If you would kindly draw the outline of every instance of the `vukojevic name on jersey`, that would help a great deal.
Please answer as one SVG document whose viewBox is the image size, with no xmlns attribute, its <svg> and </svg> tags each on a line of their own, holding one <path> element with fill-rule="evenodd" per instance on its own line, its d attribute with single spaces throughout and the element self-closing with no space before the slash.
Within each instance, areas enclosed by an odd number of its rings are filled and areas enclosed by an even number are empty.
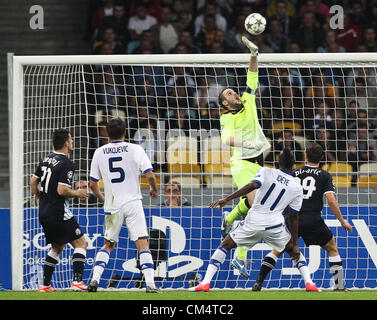
<svg viewBox="0 0 377 320">
<path fill-rule="evenodd" d="M 139 178 L 140 172 L 144 173 L 153 170 L 151 162 L 144 150 L 141 146 L 134 144 L 120 141 L 118 142 L 112 142 L 97 149 L 94 154 L 91 165 L 90 179 L 97 181 L 102 178 L 104 183 L 104 194 L 105 196 L 104 211 L 109 213 L 116 211 L 124 204 L 130 201 L 142 199 Z"/>
<path fill-rule="evenodd" d="M 253 204 L 246 217 L 245 221 L 248 225 L 253 226 L 253 229 L 258 228 L 263 228 L 280 224 L 284 222 L 283 212 L 287 207 L 296 212 L 300 211 L 303 199 L 303 187 L 296 181 L 292 175 L 279 169 L 275 169 L 263 167 L 258 172 L 254 179 L 251 181 L 256 182 L 261 185 L 257 190 Z"/>
<path fill-rule="evenodd" d="M 232 147 L 232 160 L 236 160 L 253 158 L 258 156 L 270 148 L 270 145 L 264 134 L 259 122 L 255 99 L 255 95 L 258 85 L 258 72 L 252 72 L 248 69 L 247 78 L 247 89 L 240 98 L 244 107 L 238 112 L 234 114 L 230 112 L 225 113 L 220 117 L 221 133 L 221 138 L 223 143 L 226 144 L 227 140 L 232 136 L 243 141 L 253 141 L 258 140 L 264 142 L 265 146 L 261 150 L 250 149 L 242 147 Z"/>
</svg>

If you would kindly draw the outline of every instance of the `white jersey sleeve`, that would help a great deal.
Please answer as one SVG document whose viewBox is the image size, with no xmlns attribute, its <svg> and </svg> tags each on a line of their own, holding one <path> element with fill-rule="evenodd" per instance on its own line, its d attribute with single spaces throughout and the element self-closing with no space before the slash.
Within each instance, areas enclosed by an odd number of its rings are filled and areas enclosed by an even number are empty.
<svg viewBox="0 0 377 320">
<path fill-rule="evenodd" d="M 95 181 L 99 181 L 102 177 L 101 178 L 101 174 L 98 163 L 98 151 L 97 149 L 93 156 L 91 164 L 90 173 L 90 179 Z"/>
<path fill-rule="evenodd" d="M 288 206 L 291 210 L 297 213 L 299 213 L 300 210 L 302 206 L 303 200 L 303 189 L 300 185 L 301 188 L 297 188 L 297 195 L 291 202 Z"/>
<path fill-rule="evenodd" d="M 259 170 L 253 179 L 252 182 L 256 182 L 259 183 L 260 186 L 262 186 L 265 179 L 265 174 L 266 168 L 264 167 L 260 168 Z"/>
<path fill-rule="evenodd" d="M 141 172 L 146 173 L 153 170 L 152 164 L 145 151 L 141 146 L 136 146 L 139 148 L 136 148 L 137 151 L 135 155 L 136 159 L 136 161 L 139 165 L 139 168 Z"/>
</svg>

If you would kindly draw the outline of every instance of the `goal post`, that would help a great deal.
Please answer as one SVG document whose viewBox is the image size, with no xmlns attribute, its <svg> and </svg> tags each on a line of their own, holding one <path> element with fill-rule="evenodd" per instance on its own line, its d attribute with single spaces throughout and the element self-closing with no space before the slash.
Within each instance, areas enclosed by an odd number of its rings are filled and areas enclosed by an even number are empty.
<svg viewBox="0 0 377 320">
<path fill-rule="evenodd" d="M 230 150 L 219 141 L 218 117 L 211 118 L 217 91 L 226 86 L 235 87 L 240 93 L 245 90 L 246 82 L 245 72 L 249 64 L 250 54 L 181 54 L 177 55 L 8 56 L 9 104 L 10 192 L 12 271 L 12 290 L 35 289 L 41 280 L 41 266 L 47 250 L 38 220 L 38 213 L 28 189 L 28 182 L 40 158 L 52 150 L 50 140 L 52 131 L 60 127 L 68 128 L 74 137 L 74 149 L 71 159 L 76 164 L 75 181 L 88 179 L 91 157 L 96 146 L 107 140 L 103 130 L 107 117 L 119 116 L 127 121 L 131 142 L 140 143 L 153 159 L 159 184 L 160 197 L 154 201 L 149 199 L 144 179 L 140 178 L 148 226 L 152 234 L 159 234 L 157 248 L 156 276 L 165 288 L 186 288 L 202 277 L 211 255 L 221 241 L 220 229 L 221 215 L 207 206 L 209 202 L 224 196 L 234 190 L 229 166 Z M 315 119 L 318 106 L 322 102 L 336 105 L 337 101 L 368 101 L 367 123 L 377 115 L 377 106 L 370 103 L 377 98 L 373 90 L 373 78 L 377 73 L 377 53 L 304 53 L 300 54 L 259 54 L 258 65 L 261 70 L 257 101 L 262 127 L 269 134 L 273 148 L 284 139 L 282 132 L 292 132 L 294 141 L 304 150 L 306 141 L 321 139 L 317 134 L 321 127 Z M 372 195 L 376 192 L 377 178 L 376 158 L 371 159 L 363 169 L 342 168 L 338 163 L 348 165 L 348 160 L 332 161 L 330 153 L 340 156 L 349 152 L 347 144 L 341 146 L 336 138 L 328 138 L 325 143 L 332 142 L 327 151 L 325 167 L 333 174 L 343 215 L 355 226 L 356 234 L 344 233 L 327 207 L 324 211 L 324 217 L 334 232 L 344 262 L 346 279 L 349 287 L 376 287 L 377 279 L 375 249 L 377 202 Z M 136 288 L 142 282 L 135 248 L 124 231 L 116 250 L 112 253 L 108 270 L 104 274 L 103 286 L 110 285 L 127 289 Z M 103 210 L 97 203 L 85 205 L 73 202 L 74 213 L 88 240 L 88 261 L 83 280 L 89 280 L 95 254 L 102 245 L 103 223 Z M 283 257 L 265 283 L 270 288 L 296 288 L 302 284 L 298 271 L 293 268 L 288 257 Z M 315 246 L 307 248 L 300 243 L 314 277 L 322 288 L 331 286 L 327 257 Z M 247 281 L 232 270 L 228 259 L 214 280 L 214 288 L 251 288 L 254 277 Z M 61 256 L 53 280 L 57 288 L 68 288 L 72 270 L 70 260 L 72 250 L 68 247 Z M 182 197 L 190 204 L 176 208 L 165 207 L 164 187 L 171 181 L 180 181 Z M 261 243 L 249 254 L 252 277 L 257 274 L 263 255 L 270 249 Z M 289 126 L 284 119 L 285 103 L 296 99 L 302 110 L 291 116 L 291 120 L 300 124 L 300 128 Z M 317 70 L 330 69 L 329 82 L 313 83 Z M 365 79 L 366 96 L 362 97 L 354 89 L 359 76 Z M 175 128 L 180 118 L 179 109 L 184 109 L 189 125 Z M 335 95 L 336 85 L 331 74 L 343 80 L 341 95 Z M 265 154 L 265 165 L 274 166 L 276 157 L 272 150 L 271 155 Z M 304 87 L 313 90 L 303 96 L 296 96 L 288 91 L 300 90 Z M 356 133 L 364 125 L 356 121 L 353 129 L 356 134 L 347 140 L 359 141 Z M 185 90 L 181 98 L 176 78 L 183 78 Z M 157 111 L 152 117 L 145 109 Z M 368 70 L 369 74 L 359 75 L 360 70 Z M 346 123 L 345 131 L 352 130 Z"/>
</svg>

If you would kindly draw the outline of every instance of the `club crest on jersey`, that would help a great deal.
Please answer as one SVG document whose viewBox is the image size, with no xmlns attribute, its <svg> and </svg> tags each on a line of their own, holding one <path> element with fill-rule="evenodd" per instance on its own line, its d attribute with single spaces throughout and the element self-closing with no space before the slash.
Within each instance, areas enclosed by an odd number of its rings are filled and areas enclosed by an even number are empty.
<svg viewBox="0 0 377 320">
<path fill-rule="evenodd" d="M 81 235 L 81 231 L 78 227 L 75 231 L 75 233 L 77 236 Z"/>
</svg>

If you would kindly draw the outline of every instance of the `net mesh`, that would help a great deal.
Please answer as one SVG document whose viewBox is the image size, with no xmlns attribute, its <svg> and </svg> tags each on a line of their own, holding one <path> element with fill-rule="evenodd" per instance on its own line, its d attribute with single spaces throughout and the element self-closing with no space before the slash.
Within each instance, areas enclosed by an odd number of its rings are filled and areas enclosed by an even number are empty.
<svg viewBox="0 0 377 320">
<path fill-rule="evenodd" d="M 219 118 L 222 112 L 217 103 L 218 95 L 223 88 L 231 87 L 240 93 L 245 92 L 247 66 L 242 64 L 202 65 L 146 65 L 66 65 L 28 66 L 24 68 L 24 120 L 24 154 L 24 289 L 34 289 L 41 283 L 43 260 L 48 250 L 37 217 L 38 213 L 28 187 L 28 182 L 42 156 L 52 151 L 51 136 L 53 130 L 62 127 L 69 129 L 74 139 L 74 149 L 71 158 L 75 165 L 75 181 L 88 181 L 90 163 L 94 150 L 108 141 L 105 128 L 107 121 L 113 117 L 121 117 L 127 124 L 127 141 L 142 145 L 152 162 L 157 178 L 160 194 L 158 199 L 148 198 L 148 183 L 142 175 L 140 181 L 157 278 L 163 288 L 186 288 L 197 283 L 204 274 L 211 255 L 220 243 L 221 212 L 207 208 L 210 202 L 221 198 L 235 190 L 230 167 L 231 150 L 221 142 Z M 341 256 L 344 260 L 345 276 L 348 287 L 362 287 L 375 286 L 377 276 L 373 272 L 375 257 L 369 255 L 374 243 L 366 240 L 377 227 L 372 213 L 376 211 L 371 195 L 377 183 L 375 117 L 377 113 L 376 65 L 371 64 L 344 65 L 343 64 L 259 64 L 259 86 L 256 99 L 260 123 L 272 146 L 264 155 L 265 166 L 275 167 L 278 153 L 285 145 L 293 149 L 298 167 L 303 164 L 306 141 L 316 141 L 324 146 L 326 153 L 323 165 L 333 176 L 343 214 L 360 231 L 350 234 L 342 229 L 328 210 L 324 209 L 324 216 L 336 238 Z M 144 286 L 139 267 L 137 251 L 124 228 L 101 281 L 100 287 L 139 288 Z M 88 202 L 72 201 L 74 213 L 87 238 L 88 249 L 84 280 L 89 281 L 95 255 L 103 243 L 103 208 L 92 196 Z M 265 244 L 258 244 L 248 255 L 251 271 L 250 280 L 245 280 L 232 269 L 229 256 L 214 279 L 213 288 L 248 288 L 256 278 L 263 256 L 270 250 Z M 299 273 L 292 265 L 289 257 L 284 255 L 266 280 L 267 288 L 292 288 L 304 286 Z M 306 247 L 300 242 L 300 247 L 309 262 L 309 267 L 318 286 L 328 287 L 332 286 L 327 255 L 316 246 Z M 72 277 L 72 247 L 66 246 L 53 277 L 53 285 L 58 288 L 69 288 Z M 181 198 L 168 189 L 180 184 Z"/>
</svg>

